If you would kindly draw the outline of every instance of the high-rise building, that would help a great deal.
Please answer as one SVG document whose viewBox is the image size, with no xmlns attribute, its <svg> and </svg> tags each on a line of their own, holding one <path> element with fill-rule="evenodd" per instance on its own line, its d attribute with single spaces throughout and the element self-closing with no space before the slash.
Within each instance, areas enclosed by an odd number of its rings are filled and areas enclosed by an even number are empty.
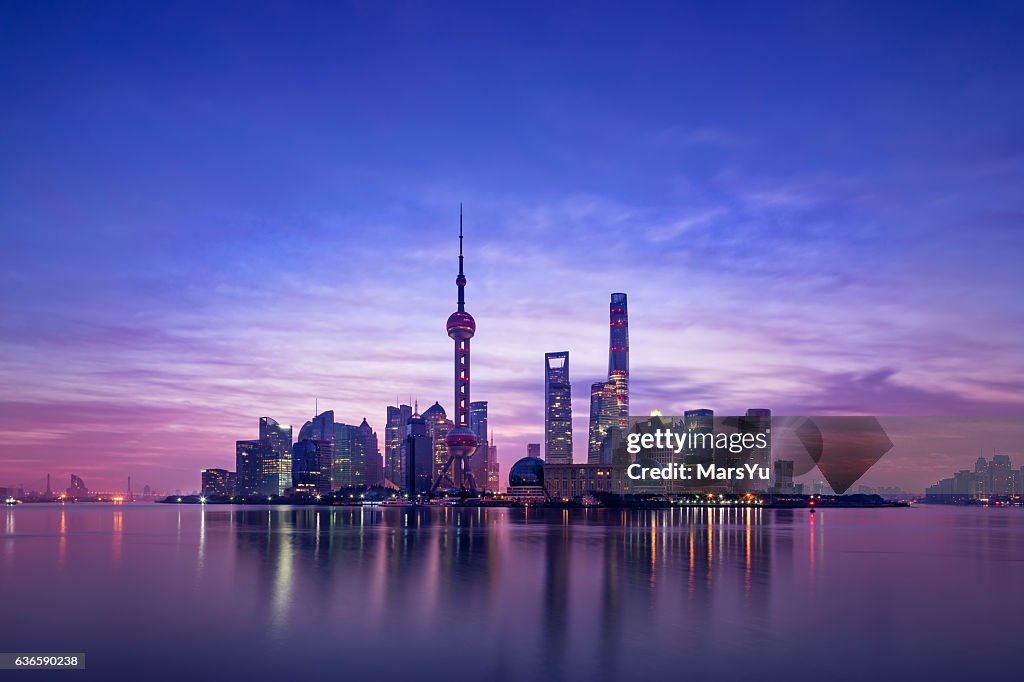
<svg viewBox="0 0 1024 682">
<path fill-rule="evenodd" d="M 989 473 L 989 493 L 993 495 L 1012 495 L 1014 491 L 1014 476 L 1010 458 L 1006 455 L 994 455 L 988 467 Z"/>
<path fill-rule="evenodd" d="M 333 410 L 328 410 L 314 416 L 311 420 L 306 422 L 300 429 L 297 440 L 328 440 L 333 441 L 334 437 L 334 414 Z"/>
<path fill-rule="evenodd" d="M 431 441 L 432 449 L 432 482 L 442 475 L 445 463 L 448 457 L 448 451 L 445 439 L 448 433 L 454 426 L 453 422 L 447 418 L 446 410 L 436 400 L 435 403 L 425 410 L 421 415 L 425 422 L 426 432 Z M 450 475 L 446 484 L 454 488 L 454 483 Z"/>
<path fill-rule="evenodd" d="M 224 469 L 214 468 L 202 470 L 201 479 L 201 491 L 204 496 L 229 496 L 229 476 L 230 472 Z"/>
<path fill-rule="evenodd" d="M 594 382 L 591 387 L 591 393 L 588 447 L 588 463 L 594 464 L 601 463 L 601 452 L 610 429 L 619 426 L 619 410 L 615 383 L 610 381 Z"/>
<path fill-rule="evenodd" d="M 445 436 L 448 453 L 447 458 L 432 487 L 436 489 L 445 482 L 451 481 L 454 487 L 476 490 L 476 481 L 468 461 L 476 451 L 478 442 L 470 426 L 470 341 L 475 334 L 476 324 L 474 319 L 465 309 L 465 287 L 468 282 L 464 272 L 462 210 L 460 204 L 459 269 L 456 281 L 458 295 L 456 311 L 449 316 L 446 324 L 447 334 L 454 342 L 454 424 Z"/>
<path fill-rule="evenodd" d="M 800 493 L 793 481 L 794 472 L 794 462 L 789 460 L 780 460 L 774 461 L 774 480 L 771 489 L 772 493 L 787 494 Z"/>
<path fill-rule="evenodd" d="M 405 404 L 387 407 L 387 416 L 385 428 L 385 442 L 384 457 L 385 477 L 400 487 L 403 485 L 402 462 L 402 449 L 407 434 L 408 424 L 413 412 L 412 407 Z"/>
<path fill-rule="evenodd" d="M 613 386 L 619 428 L 623 433 L 628 429 L 629 406 L 629 351 L 628 326 L 627 293 L 612 293 L 609 306 L 610 316 L 610 335 L 608 380 Z"/>
<path fill-rule="evenodd" d="M 990 475 L 988 462 L 982 457 L 978 457 L 976 461 L 974 473 L 975 472 L 979 485 L 980 490 L 978 491 L 980 495 L 990 494 Z"/>
<path fill-rule="evenodd" d="M 573 459 L 571 389 L 569 377 L 569 351 L 545 353 L 545 462 L 553 464 L 571 464 Z"/>
<path fill-rule="evenodd" d="M 367 486 L 367 463 L 369 450 L 365 432 L 362 427 L 335 422 L 334 457 L 332 472 L 333 489 L 337 490 L 343 488 Z"/>
<path fill-rule="evenodd" d="M 741 465 L 752 464 L 760 470 L 771 471 L 771 409 L 752 408 L 747 410 L 745 416 L 740 418 L 739 429 L 740 434 L 765 435 L 767 446 L 762 448 L 754 447 L 742 454 L 742 460 L 732 465 Z M 739 488 L 746 490 L 762 490 L 768 488 L 768 482 L 758 477 L 754 477 L 745 481 Z"/>
<path fill-rule="evenodd" d="M 469 426 L 477 440 L 477 447 L 469 462 L 473 477 L 478 487 L 484 490 L 490 490 L 488 485 L 490 465 L 490 446 L 488 442 L 488 401 L 476 401 L 470 403 Z"/>
<path fill-rule="evenodd" d="M 493 433 L 491 437 L 491 442 L 488 448 L 488 455 L 489 461 L 487 490 L 492 493 L 496 493 L 500 492 L 500 466 L 498 460 L 498 447 L 493 443 Z"/>
<path fill-rule="evenodd" d="M 527 446 L 527 457 L 536 458 L 540 459 L 541 455 L 541 445 L 538 443 L 528 443 Z"/>
<path fill-rule="evenodd" d="M 406 477 L 402 487 L 406 494 L 412 496 L 429 491 L 433 480 L 434 462 L 432 442 L 427 430 L 427 422 L 416 410 L 407 424 L 406 440 L 403 450 L 405 458 L 402 464 L 402 470 Z"/>
<path fill-rule="evenodd" d="M 591 384 L 590 418 L 588 437 L 588 463 L 595 464 L 599 463 L 610 464 L 614 445 L 611 441 L 619 439 L 628 430 L 629 404 L 629 356 L 627 295 L 623 293 L 612 293 L 609 306 L 609 317 L 610 323 L 608 373 L 607 380 Z"/>
<path fill-rule="evenodd" d="M 261 480 L 260 494 L 268 496 L 282 495 L 292 485 L 292 465 L 291 460 L 292 438 L 292 427 L 281 425 L 271 417 L 260 417 L 259 429 Z"/>
<path fill-rule="evenodd" d="M 684 428 L 692 434 L 706 436 L 696 440 L 697 445 L 687 447 L 684 451 L 684 460 L 687 465 L 701 464 L 706 465 L 713 463 L 714 459 L 714 449 L 711 443 L 714 431 L 714 412 L 709 409 L 697 409 L 684 412 Z"/>
<path fill-rule="evenodd" d="M 359 427 L 364 444 L 364 483 L 369 487 L 379 486 L 383 484 L 384 476 L 384 469 L 382 457 L 379 448 L 377 435 L 364 417 Z"/>
<path fill-rule="evenodd" d="M 334 443 L 333 439 L 329 440 L 317 440 L 306 438 L 298 441 L 293 445 L 292 456 L 293 481 L 292 486 L 295 491 L 313 494 L 325 494 L 331 492 L 331 479 Z"/>
<path fill-rule="evenodd" d="M 237 495 L 245 497 L 260 495 L 262 486 L 262 469 L 260 440 L 238 440 L 236 444 L 236 455 Z"/>
</svg>

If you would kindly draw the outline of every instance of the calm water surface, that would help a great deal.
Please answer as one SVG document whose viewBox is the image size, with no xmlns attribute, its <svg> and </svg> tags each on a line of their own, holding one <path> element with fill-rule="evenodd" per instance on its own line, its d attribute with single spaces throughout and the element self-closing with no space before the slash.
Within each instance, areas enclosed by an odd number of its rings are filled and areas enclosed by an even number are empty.
<svg viewBox="0 0 1024 682">
<path fill-rule="evenodd" d="M 329 674 L 331 679 L 568 680 L 723 679 L 974 679 L 984 673 L 1020 671 L 1019 628 L 1024 606 L 1024 509 L 931 508 L 806 511 L 781 510 L 549 511 L 442 509 L 338 509 L 139 505 L 26 505 L 0 510 L 0 575 L 2 579 L 1 651 L 86 652 L 88 671 L 13 673 L 34 679 L 292 679 Z"/>
</svg>

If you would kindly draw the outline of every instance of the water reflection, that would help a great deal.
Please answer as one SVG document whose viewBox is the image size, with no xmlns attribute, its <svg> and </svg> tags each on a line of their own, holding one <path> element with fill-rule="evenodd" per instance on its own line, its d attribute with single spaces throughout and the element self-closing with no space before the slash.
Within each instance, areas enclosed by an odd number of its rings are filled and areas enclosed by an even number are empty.
<svg viewBox="0 0 1024 682">
<path fill-rule="evenodd" d="M 472 661 L 499 676 L 518 675 L 525 659 L 549 679 L 577 679 L 582 669 L 601 679 L 614 679 L 622 671 L 622 638 L 631 633 L 623 623 L 631 621 L 633 635 L 662 620 L 682 629 L 690 642 L 710 641 L 714 608 L 744 609 L 748 617 L 766 613 L 771 599 L 769 578 L 774 548 L 760 509 L 679 509 L 629 512 L 454 509 L 251 509 L 205 509 L 201 517 L 198 561 L 202 563 L 218 528 L 234 537 L 239 576 L 256 576 L 255 591 L 268 599 L 247 606 L 279 637 L 287 636 L 289 627 L 310 617 L 359 621 L 362 638 L 375 631 L 383 640 L 428 642 L 450 633 L 436 648 L 425 647 L 424 659 L 443 658 Z M 480 639 L 504 637 L 498 646 L 482 645 Z M 794 523 L 791 512 L 781 522 Z"/>
<path fill-rule="evenodd" d="M 165 654 L 151 642 L 174 642 L 166 651 L 168 671 L 220 669 L 230 665 L 231 679 L 282 679 L 333 672 L 342 677 L 468 680 L 624 680 L 672 677 L 733 678 L 784 670 L 794 679 L 857 679 L 864 671 L 846 666 L 850 652 L 871 651 L 891 675 L 954 675 L 977 652 L 993 664 L 1013 658 L 1014 620 L 1024 605 L 1018 567 L 1024 563 L 1024 514 L 989 510 L 765 510 L 754 508 L 676 508 L 645 511 L 379 508 L 59 507 L 34 506 L 3 512 L 4 584 L 25 586 L 7 596 L 11 612 L 23 614 L 16 627 L 0 624 L 0 635 L 28 651 L 62 628 L 69 647 L 89 652 L 96 672 L 117 670 L 114 661 L 126 651 L 139 651 L 137 665 L 158 670 Z M 43 592 L 68 615 L 57 622 L 36 608 L 33 595 Z M 963 628 L 969 622 L 985 622 L 985 628 Z"/>
</svg>

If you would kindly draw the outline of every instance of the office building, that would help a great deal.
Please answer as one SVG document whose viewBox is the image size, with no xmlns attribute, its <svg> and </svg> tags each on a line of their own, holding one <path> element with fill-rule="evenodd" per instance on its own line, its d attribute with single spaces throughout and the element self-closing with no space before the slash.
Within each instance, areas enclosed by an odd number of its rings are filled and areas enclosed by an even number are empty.
<svg viewBox="0 0 1024 682">
<path fill-rule="evenodd" d="M 402 468 L 402 449 L 407 433 L 408 425 L 413 413 L 412 406 L 404 404 L 396 406 L 388 406 L 385 429 L 384 466 L 386 478 L 401 487 L 403 479 Z"/>
<path fill-rule="evenodd" d="M 545 461 L 554 464 L 571 464 L 573 457 L 571 389 L 569 377 L 569 351 L 545 353 Z"/>
<path fill-rule="evenodd" d="M 476 438 L 477 446 L 468 463 L 477 488 L 484 490 L 490 490 L 488 483 L 490 470 L 490 450 L 491 446 L 488 441 L 488 401 L 475 401 L 470 404 L 469 427 Z"/>
<path fill-rule="evenodd" d="M 269 417 L 261 417 L 259 424 L 259 451 L 261 479 L 260 494 L 269 497 L 283 495 L 286 489 L 291 488 L 292 476 L 291 451 L 292 447 L 292 428 L 281 424 Z"/>
<path fill-rule="evenodd" d="M 295 492 L 324 495 L 332 491 L 331 481 L 334 445 L 334 440 L 315 440 L 306 438 L 299 440 L 294 444 L 292 454 L 292 487 Z"/>
<path fill-rule="evenodd" d="M 415 410 L 407 425 L 406 434 L 406 439 L 403 451 L 405 458 L 401 466 L 406 478 L 402 486 L 405 493 L 411 496 L 421 493 L 429 492 L 433 480 L 434 460 L 432 442 L 428 432 L 427 421 Z"/>
<path fill-rule="evenodd" d="M 214 468 L 203 470 L 201 477 L 201 491 L 203 496 L 217 496 L 226 497 L 230 495 L 229 471 L 224 469 Z"/>
<path fill-rule="evenodd" d="M 238 440 L 236 444 L 236 456 L 237 494 L 242 497 L 252 497 L 260 494 L 262 486 L 262 470 L 260 440 Z"/>
</svg>

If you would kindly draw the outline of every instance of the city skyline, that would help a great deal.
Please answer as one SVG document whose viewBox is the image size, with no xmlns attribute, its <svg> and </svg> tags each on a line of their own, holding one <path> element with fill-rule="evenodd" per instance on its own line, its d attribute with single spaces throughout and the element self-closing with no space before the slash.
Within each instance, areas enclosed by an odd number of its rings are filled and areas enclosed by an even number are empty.
<svg viewBox="0 0 1024 682">
<path fill-rule="evenodd" d="M 236 440 L 251 437 L 255 420 L 266 415 L 298 430 L 318 399 L 346 425 L 367 421 L 383 438 L 387 406 L 413 399 L 451 409 L 451 341 L 439 333 L 451 308 L 451 215 L 462 200 L 472 229 L 473 311 L 480 328 L 474 360 L 474 397 L 485 401 L 503 472 L 544 436 L 542 356 L 566 348 L 572 355 L 574 461 L 587 459 L 589 388 L 607 376 L 607 296 L 620 291 L 630 295 L 630 404 L 633 415 L 707 408 L 728 415 L 763 406 L 778 414 L 1021 415 L 1024 361 L 1015 341 L 1024 329 L 1018 270 L 1023 251 L 1018 190 L 1023 177 L 1016 15 L 979 17 L 966 7 L 929 8 L 927 25 L 865 6 L 820 8 L 816 32 L 804 32 L 785 11 L 750 8 L 759 18 L 738 26 L 716 9 L 658 8 L 626 20 L 607 7 L 577 17 L 565 7 L 512 18 L 501 8 L 419 9 L 400 19 L 387 8 L 296 10 L 284 17 L 261 7 L 229 38 L 182 10 L 180 22 L 144 35 L 151 8 L 113 16 L 102 8 L 6 8 L 5 85 L 11 102 L 2 115 L 6 153 L 0 160 L 0 218 L 10 242 L 0 257 L 0 429 L 0 484 L 41 488 L 47 472 L 63 483 L 74 472 L 96 489 L 119 489 L 127 477 L 165 489 L 192 488 L 204 467 L 232 468 Z M 955 468 L 923 457 L 882 462 L 862 481 L 922 489 Z M 569 46 L 552 39 L 569 25 L 577 29 Z M 866 55 L 849 52 L 842 43 L 876 46 Z M 628 57 L 601 49 L 612 40 Z M 983 453 L 963 452 L 963 467 Z"/>
</svg>

